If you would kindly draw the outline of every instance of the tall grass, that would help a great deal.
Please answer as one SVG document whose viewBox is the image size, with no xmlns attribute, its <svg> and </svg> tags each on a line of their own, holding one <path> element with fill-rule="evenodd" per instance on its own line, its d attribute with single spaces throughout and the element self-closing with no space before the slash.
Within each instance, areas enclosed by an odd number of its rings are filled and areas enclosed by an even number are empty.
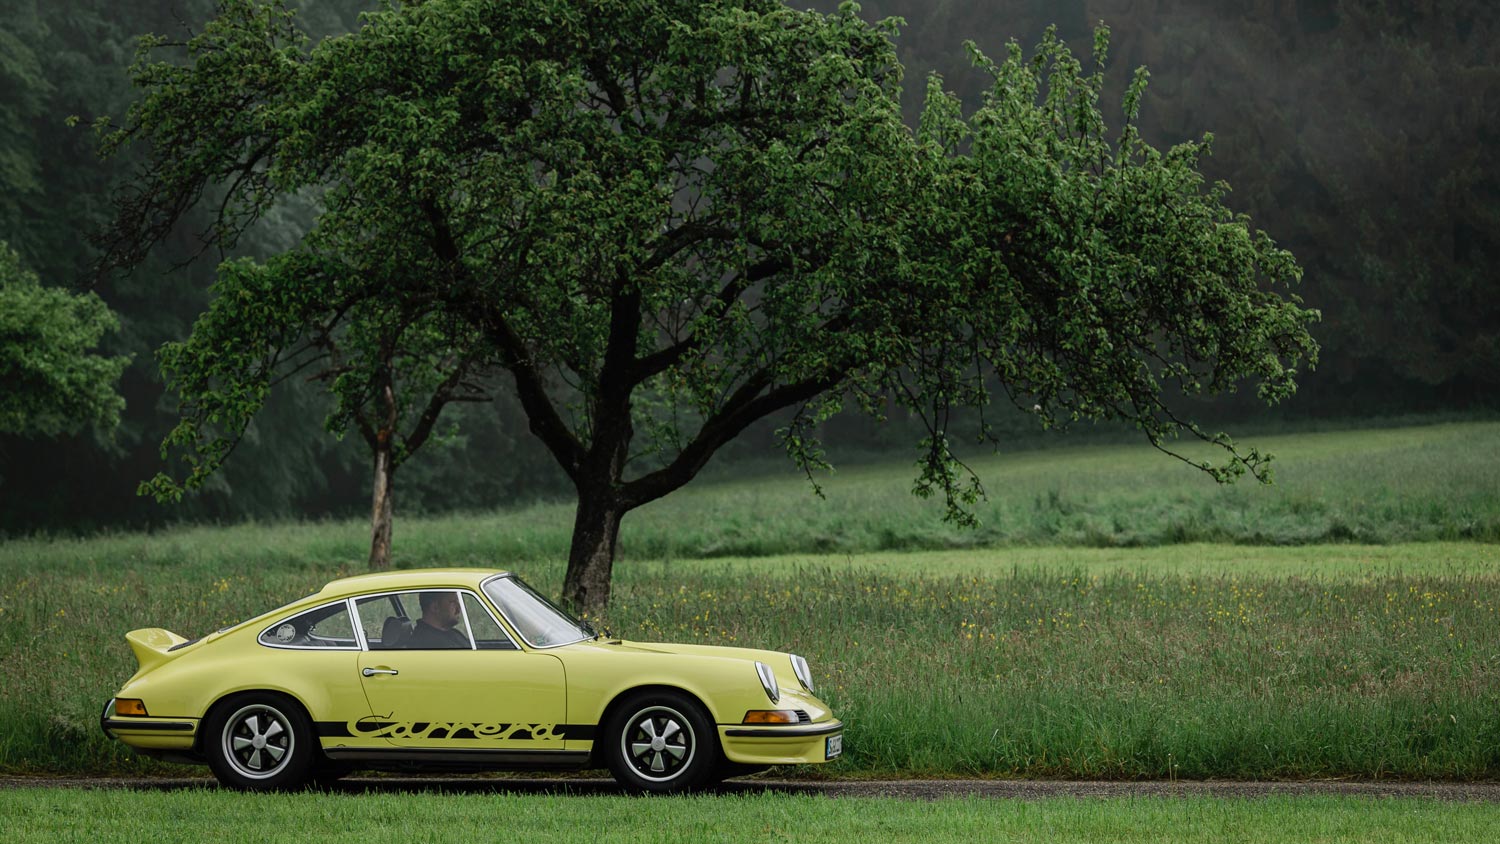
<svg viewBox="0 0 1500 844">
<path fill-rule="evenodd" d="M 1481 778 L 1500 775 L 1500 722 L 1492 716 L 1500 702 L 1500 598 L 1494 578 L 1377 576 L 1357 581 L 1291 578 L 1191 577 L 1022 571 L 999 577 L 932 578 L 808 571 L 748 587 L 736 574 L 680 576 L 636 583 L 613 609 L 614 623 L 631 635 L 722 643 L 752 642 L 803 653 L 815 662 L 831 704 L 850 722 L 848 767 L 872 772 L 1121 778 L 1180 776 L 1254 778 L 1323 776 Z"/>
<path fill-rule="evenodd" d="M 1196 472 L 1139 447 L 1091 447 L 978 461 L 992 491 L 977 532 L 943 526 L 936 508 L 907 494 L 902 467 L 865 467 L 835 474 L 818 500 L 801 479 L 766 477 L 705 485 L 658 502 L 627 518 L 609 623 L 624 637 L 766 646 L 810 656 L 838 713 L 850 722 L 847 756 L 832 771 L 1095 777 L 1327 776 L 1485 778 L 1500 776 L 1500 624 L 1500 549 L 1473 540 L 1500 539 L 1500 424 L 1476 423 L 1272 438 L 1256 443 L 1282 455 L 1279 485 L 1218 487 Z M 363 569 L 365 527 L 353 522 L 192 528 L 91 538 L 12 540 L 0 546 L 0 769 L 15 771 L 139 770 L 143 763 L 98 733 L 97 711 L 135 667 L 122 635 L 134 627 L 163 626 L 192 637 L 225 626 Z M 479 565 L 514 568 L 554 593 L 560 584 L 572 515 L 567 506 L 540 506 L 502 513 L 397 521 L 397 565 Z M 1327 540 L 1383 543 L 1443 539 L 1443 544 L 1311 545 Z"/>
<path fill-rule="evenodd" d="M 811 659 L 822 693 L 848 723 L 846 758 L 827 773 L 1103 777 L 1323 777 L 1483 779 L 1500 775 L 1500 594 L 1496 575 L 1374 573 L 1340 577 L 1157 574 L 1034 567 L 981 576 L 931 576 L 851 569 L 785 567 L 772 574 L 740 565 L 703 562 L 623 569 L 606 624 L 625 638 L 768 647 L 802 653 Z M 289 567 L 259 571 L 81 572 L 35 574 L 6 585 L 0 641 L 8 681 L 0 692 L 0 768 L 15 771 L 138 770 L 143 763 L 97 732 L 97 710 L 134 667 L 121 635 L 133 626 L 165 626 L 195 636 L 311 590 L 333 573 Z M 543 588 L 556 589 L 562 570 L 556 565 L 531 572 Z"/>
</svg>

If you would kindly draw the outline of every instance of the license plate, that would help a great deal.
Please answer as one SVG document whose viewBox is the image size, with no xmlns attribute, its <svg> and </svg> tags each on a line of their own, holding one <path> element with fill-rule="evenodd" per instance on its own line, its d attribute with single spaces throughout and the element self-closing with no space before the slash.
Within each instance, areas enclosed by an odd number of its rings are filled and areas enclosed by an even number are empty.
<svg viewBox="0 0 1500 844">
<path fill-rule="evenodd" d="M 825 760 L 830 760 L 841 755 L 842 751 L 842 734 L 827 737 L 826 741 Z"/>
</svg>

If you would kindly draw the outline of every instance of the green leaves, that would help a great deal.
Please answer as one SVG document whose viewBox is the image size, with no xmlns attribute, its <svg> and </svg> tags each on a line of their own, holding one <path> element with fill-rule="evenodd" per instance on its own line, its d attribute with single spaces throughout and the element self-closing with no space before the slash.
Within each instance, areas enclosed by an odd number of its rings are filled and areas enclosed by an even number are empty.
<svg viewBox="0 0 1500 844">
<path fill-rule="evenodd" d="M 0 433 L 49 437 L 90 428 L 112 433 L 125 402 L 114 389 L 129 359 L 123 356 L 108 357 L 95 352 L 103 336 L 118 329 L 118 320 L 93 292 L 77 294 L 41 285 L 36 275 L 22 267 L 18 255 L 0 240 Z"/>
<path fill-rule="evenodd" d="M 1096 71 L 1089 75 L 1050 30 L 1029 59 L 1013 44 L 1005 61 L 995 64 L 971 45 L 974 62 L 994 79 L 981 107 L 965 122 L 952 98 L 931 83 L 919 136 L 927 146 L 934 180 L 948 187 L 936 246 L 926 244 L 922 262 L 949 267 L 962 278 L 957 284 L 928 283 L 928 314 L 947 331 L 922 334 L 924 347 L 898 397 L 931 420 L 917 492 L 943 491 L 954 519 L 976 490 L 962 484 L 947 444 L 946 414 L 953 404 L 983 407 L 989 376 L 997 377 L 1008 398 L 1049 426 L 1088 420 L 1130 421 L 1164 452 L 1183 434 L 1224 447 L 1228 462 L 1187 461 L 1224 483 L 1246 472 L 1269 482 L 1269 456 L 1239 451 L 1227 436 L 1209 434 L 1173 410 L 1172 396 L 1223 392 L 1253 379 L 1263 400 L 1278 401 L 1291 395 L 1298 366 L 1316 362 L 1317 346 L 1306 331 L 1319 315 L 1278 292 L 1301 278 L 1292 256 L 1223 205 L 1226 188 L 1206 185 L 1197 167 L 1210 141 L 1178 145 L 1164 155 L 1143 142 L 1128 122 L 1137 114 L 1147 77 L 1138 70 L 1124 100 L 1126 126 L 1112 141 L 1098 105 L 1108 38 L 1103 28 L 1096 35 Z M 967 153 L 954 144 L 953 138 L 971 139 Z"/>
<path fill-rule="evenodd" d="M 868 25 L 848 3 L 832 16 L 796 11 L 774 0 L 598 4 L 550 0 L 432 0 L 373 13 L 360 32 L 307 47 L 280 6 L 235 0 L 189 50 L 188 64 L 142 64 L 146 94 L 126 132 L 152 139 L 158 151 L 125 243 L 141 243 L 206 184 L 226 182 L 229 199 L 214 238 L 225 243 L 288 194 L 317 193 L 322 209 L 306 241 L 262 265 L 226 265 L 213 306 L 186 343 L 164 350 L 163 363 L 184 397 L 184 426 L 171 442 L 194 449 L 191 478 L 217 466 L 276 378 L 310 354 L 327 356 L 326 380 L 338 402 L 329 428 L 371 434 L 373 408 L 417 421 L 462 383 L 477 390 L 489 368 L 506 370 L 535 432 L 581 489 L 626 510 L 678 488 L 753 421 L 785 409 L 795 413 L 780 441 L 805 470 L 824 463 L 813 432 L 848 396 L 873 409 L 886 396 L 929 420 L 915 492 L 945 495 L 949 517 L 964 523 L 983 490 L 955 455 L 951 410 L 984 407 L 999 391 L 1050 427 L 1087 419 L 1126 419 L 1163 449 L 1183 433 L 1220 444 L 1230 456 L 1226 467 L 1200 466 L 1224 480 L 1266 462 L 1174 415 L 1171 397 L 1228 390 L 1253 379 L 1267 401 L 1290 396 L 1294 372 L 1317 355 L 1306 329 L 1317 315 L 1281 293 L 1301 274 L 1291 256 L 1223 205 L 1225 192 L 1197 170 L 1208 141 L 1155 151 L 1133 130 L 1147 76 L 1138 72 L 1124 99 L 1125 126 L 1111 136 L 1099 106 L 1109 34 L 1098 31 L 1091 73 L 1051 31 L 1029 58 L 1014 44 L 1000 63 L 969 50 L 994 83 L 971 117 L 935 76 L 916 132 L 901 123 L 894 23 Z"/>
</svg>

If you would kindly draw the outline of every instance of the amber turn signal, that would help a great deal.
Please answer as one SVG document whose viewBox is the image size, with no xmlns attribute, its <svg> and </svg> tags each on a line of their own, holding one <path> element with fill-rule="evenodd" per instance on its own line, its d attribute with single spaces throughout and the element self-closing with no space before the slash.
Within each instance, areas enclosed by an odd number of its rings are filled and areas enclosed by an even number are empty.
<svg viewBox="0 0 1500 844">
<path fill-rule="evenodd" d="M 743 720 L 743 724 L 794 724 L 799 722 L 796 712 L 792 710 L 752 710 L 747 712 Z"/>
<path fill-rule="evenodd" d="M 147 716 L 148 714 L 143 702 L 138 699 L 116 699 L 114 711 L 117 716 Z"/>
</svg>

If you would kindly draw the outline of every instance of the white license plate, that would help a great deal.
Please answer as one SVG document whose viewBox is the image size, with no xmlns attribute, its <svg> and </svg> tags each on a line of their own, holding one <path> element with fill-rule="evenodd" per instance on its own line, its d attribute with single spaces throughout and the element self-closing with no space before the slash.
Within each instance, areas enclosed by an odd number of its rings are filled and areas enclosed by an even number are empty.
<svg viewBox="0 0 1500 844">
<path fill-rule="evenodd" d="M 841 755 L 842 751 L 842 734 L 827 737 L 826 742 L 825 760 L 831 760 Z"/>
</svg>

